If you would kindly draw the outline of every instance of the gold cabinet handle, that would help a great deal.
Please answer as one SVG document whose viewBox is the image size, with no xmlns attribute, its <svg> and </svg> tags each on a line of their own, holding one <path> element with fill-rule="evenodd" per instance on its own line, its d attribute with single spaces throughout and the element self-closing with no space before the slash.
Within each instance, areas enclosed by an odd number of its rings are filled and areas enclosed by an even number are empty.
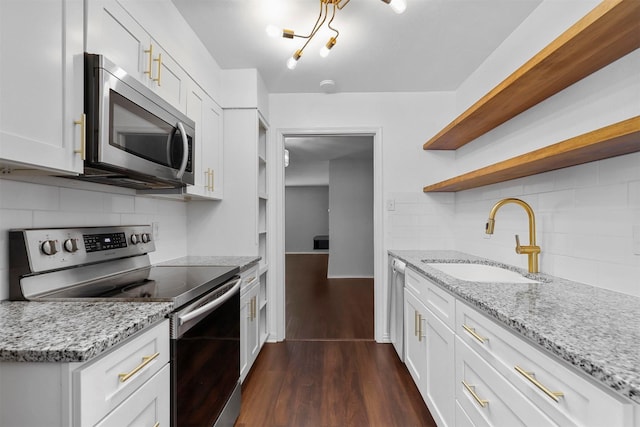
<svg viewBox="0 0 640 427">
<path fill-rule="evenodd" d="M 143 356 L 142 361 L 138 366 L 128 373 L 122 373 L 118 375 L 120 382 L 124 383 L 146 366 L 159 356 L 160 352 L 156 352 L 156 353 L 150 356 Z"/>
<path fill-rule="evenodd" d="M 82 113 L 80 120 L 75 120 L 73 125 L 80 125 L 80 148 L 75 150 L 73 152 L 80 155 L 83 162 L 86 158 L 86 114 Z"/>
<path fill-rule="evenodd" d="M 475 329 L 465 324 L 463 324 L 463 329 L 469 333 L 471 335 L 478 341 L 483 344 L 489 339 L 485 337 L 483 337 L 476 332 Z"/>
<path fill-rule="evenodd" d="M 477 394 L 474 389 L 475 386 L 468 385 L 465 381 L 461 381 L 463 385 L 481 407 L 483 407 L 483 408 L 487 406 L 489 402 L 488 400 L 481 399 Z"/>
<path fill-rule="evenodd" d="M 148 70 L 145 70 L 144 73 L 145 74 L 149 75 L 149 78 L 152 78 L 152 74 L 153 56 L 153 45 L 150 44 L 149 49 L 145 50 L 144 49 L 144 53 L 149 55 L 148 64 Z"/>
<path fill-rule="evenodd" d="M 161 86 L 161 77 L 162 59 L 162 55 L 160 52 L 157 59 L 153 59 L 153 61 L 158 63 L 157 70 L 157 78 L 153 78 L 152 80 L 156 82 L 158 86 Z"/>
<path fill-rule="evenodd" d="M 160 423 L 158 422 L 156 422 L 153 427 L 160 427 Z"/>
<path fill-rule="evenodd" d="M 417 336 L 418 336 L 418 327 L 419 329 L 418 322 L 418 317 L 419 315 L 417 311 L 415 309 L 414 312 L 414 335 Z"/>
<path fill-rule="evenodd" d="M 422 324 L 424 319 L 423 319 L 421 314 L 418 314 L 418 341 L 421 342 L 422 338 L 424 338 L 427 336 L 423 334 Z"/>
<path fill-rule="evenodd" d="M 526 371 L 520 367 L 516 365 L 514 369 L 543 392 L 550 398 L 556 402 L 559 402 L 560 397 L 564 396 L 564 392 L 555 392 L 551 391 L 534 378 L 534 373 Z"/>
<path fill-rule="evenodd" d="M 210 191 L 213 192 L 214 190 L 214 171 L 212 168 L 210 171 L 210 180 L 211 178 Z"/>
<path fill-rule="evenodd" d="M 252 319 L 255 320 L 256 316 L 256 311 L 257 301 L 255 295 L 252 300 Z"/>
</svg>

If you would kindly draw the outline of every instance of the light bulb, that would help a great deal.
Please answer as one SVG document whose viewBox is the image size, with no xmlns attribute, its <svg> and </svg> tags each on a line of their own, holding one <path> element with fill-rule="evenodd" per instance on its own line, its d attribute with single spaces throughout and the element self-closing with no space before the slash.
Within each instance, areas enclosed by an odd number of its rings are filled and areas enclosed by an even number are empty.
<svg viewBox="0 0 640 427">
<path fill-rule="evenodd" d="M 332 37 L 331 37 L 324 47 L 322 47 L 320 51 L 320 56 L 324 58 L 328 56 L 330 52 L 330 51 L 336 43 L 336 38 Z"/>
<path fill-rule="evenodd" d="M 389 4 L 389 5 L 395 13 L 399 14 L 403 13 L 406 9 L 407 5 L 406 4 L 406 0 L 391 0 Z"/>
<path fill-rule="evenodd" d="M 269 37 L 273 38 L 277 38 L 281 36 L 282 34 L 282 30 L 274 25 L 268 25 L 266 28 L 266 32 Z"/>
<path fill-rule="evenodd" d="M 302 55 L 302 51 L 301 50 L 297 50 L 293 55 L 287 62 L 287 67 L 292 70 L 296 68 L 297 64 L 297 62 L 301 56 Z"/>
</svg>

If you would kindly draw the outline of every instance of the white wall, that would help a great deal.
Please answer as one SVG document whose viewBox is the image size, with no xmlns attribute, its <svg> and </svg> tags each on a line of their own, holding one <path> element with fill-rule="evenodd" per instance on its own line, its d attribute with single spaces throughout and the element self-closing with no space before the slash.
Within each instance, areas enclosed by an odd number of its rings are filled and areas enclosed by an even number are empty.
<svg viewBox="0 0 640 427">
<path fill-rule="evenodd" d="M 186 255 L 186 204 L 182 202 L 155 199 L 111 192 L 110 187 L 93 184 L 80 186 L 92 189 L 64 188 L 64 178 L 47 178 L 53 185 L 46 185 L 0 179 L 0 277 L 0 300 L 7 299 L 9 294 L 8 271 L 8 229 L 19 228 L 90 226 L 158 223 L 158 233 L 155 237 L 156 251 L 150 255 L 153 263 L 180 257 Z"/>
<path fill-rule="evenodd" d="M 314 252 L 313 238 L 317 235 L 329 235 L 329 186 L 293 186 L 285 188 L 285 213 L 286 217 L 285 242 L 285 249 L 286 253 Z"/>
<path fill-rule="evenodd" d="M 373 188 L 373 166 L 372 159 L 365 159 L 345 157 L 330 161 L 329 210 L 329 253 L 328 278 L 353 277 L 374 277 L 374 236 L 373 213 L 374 209 Z"/>
<path fill-rule="evenodd" d="M 329 185 L 329 161 L 305 161 L 303 162 L 293 162 L 286 168 L 285 179 L 285 186 L 318 186 L 322 185 L 327 186 Z"/>
<path fill-rule="evenodd" d="M 501 209 L 497 216 L 495 235 L 488 241 L 484 232 L 484 223 L 492 205 L 503 197 L 520 197 L 532 205 L 537 215 L 538 243 L 542 250 L 540 267 L 542 272 L 592 285 L 640 296 L 640 255 L 634 255 L 632 235 L 640 225 L 640 155 L 636 153 L 477 189 L 457 193 L 455 207 L 455 249 L 525 267 L 527 263 L 526 257 L 515 254 L 514 234 L 519 233 L 523 241 L 527 240 L 526 216 L 520 208 L 509 205 Z M 458 150 L 452 176 L 472 170 L 573 137 L 640 114 L 640 50 L 637 50 L 546 100 Z M 460 110 L 491 87 L 514 69 L 512 55 L 530 57 L 571 24 L 589 11 L 597 2 L 568 2 L 548 1 L 543 3 L 461 87 L 457 94 Z"/>
</svg>

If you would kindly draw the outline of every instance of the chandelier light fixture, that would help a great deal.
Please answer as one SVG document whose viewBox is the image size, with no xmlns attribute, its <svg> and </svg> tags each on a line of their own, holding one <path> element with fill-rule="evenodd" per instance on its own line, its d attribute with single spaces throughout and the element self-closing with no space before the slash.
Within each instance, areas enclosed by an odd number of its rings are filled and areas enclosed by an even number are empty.
<svg viewBox="0 0 640 427">
<path fill-rule="evenodd" d="M 287 62 L 287 67 L 292 70 L 296 68 L 298 61 L 301 57 L 305 48 L 329 18 L 327 26 L 334 34 L 320 50 L 320 54 L 323 58 L 328 56 L 332 48 L 336 45 L 339 34 L 338 30 L 332 26 L 337 11 L 341 9 L 348 4 L 350 0 L 319 0 L 320 11 L 317 19 L 311 31 L 306 35 L 300 35 L 289 29 L 280 29 L 273 25 L 269 25 L 266 30 L 268 35 L 272 37 L 281 37 L 291 39 L 298 38 L 307 39 L 302 47 L 296 50 Z M 406 8 L 406 0 L 380 0 L 389 5 L 393 11 L 399 14 L 404 12 Z"/>
</svg>

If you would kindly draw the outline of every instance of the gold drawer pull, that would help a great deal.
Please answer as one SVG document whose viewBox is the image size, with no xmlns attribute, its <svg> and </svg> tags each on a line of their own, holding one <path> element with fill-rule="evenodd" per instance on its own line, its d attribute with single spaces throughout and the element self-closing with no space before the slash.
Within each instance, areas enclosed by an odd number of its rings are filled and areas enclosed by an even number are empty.
<svg viewBox="0 0 640 427">
<path fill-rule="evenodd" d="M 157 68 L 157 76 L 156 78 L 152 78 L 152 80 L 156 82 L 158 86 L 161 86 L 161 80 L 162 60 L 162 55 L 160 52 L 157 59 L 153 59 L 153 61 L 158 63 Z"/>
<path fill-rule="evenodd" d="M 564 396 L 564 392 L 553 392 L 548 389 L 533 377 L 534 373 L 528 372 L 516 365 L 514 369 L 543 392 L 549 397 L 556 402 L 559 402 L 560 397 Z"/>
<path fill-rule="evenodd" d="M 483 344 L 488 340 L 488 338 L 480 336 L 475 330 L 475 329 L 470 327 L 465 324 L 463 324 L 463 329 L 473 336 L 476 340 Z"/>
<path fill-rule="evenodd" d="M 158 422 L 156 422 L 153 427 L 160 427 L 160 423 Z"/>
<path fill-rule="evenodd" d="M 426 319 L 423 319 L 421 314 L 418 314 L 418 326 L 419 324 L 418 331 L 418 341 L 421 342 L 422 338 L 426 338 L 426 335 L 423 335 L 423 331 L 422 327 L 423 321 L 424 320 Z"/>
<path fill-rule="evenodd" d="M 482 399 L 475 393 L 474 388 L 476 386 L 472 386 L 468 384 L 464 381 L 461 381 L 463 385 L 476 401 L 483 408 L 487 406 L 489 402 L 488 400 L 484 400 Z"/>
<path fill-rule="evenodd" d="M 414 310 L 414 335 L 417 336 L 419 335 L 418 317 L 419 316 L 418 312 Z"/>
<path fill-rule="evenodd" d="M 148 66 L 148 70 L 145 70 L 144 73 L 145 74 L 149 75 L 149 78 L 152 78 L 152 74 L 153 56 L 153 45 L 150 45 L 148 50 L 144 50 L 144 54 L 149 54 Z"/>
<path fill-rule="evenodd" d="M 152 361 L 159 356 L 160 352 L 156 352 L 156 353 L 150 356 L 143 356 L 142 361 L 138 366 L 128 373 L 118 375 L 121 382 L 125 382 L 146 366 Z"/>
</svg>

